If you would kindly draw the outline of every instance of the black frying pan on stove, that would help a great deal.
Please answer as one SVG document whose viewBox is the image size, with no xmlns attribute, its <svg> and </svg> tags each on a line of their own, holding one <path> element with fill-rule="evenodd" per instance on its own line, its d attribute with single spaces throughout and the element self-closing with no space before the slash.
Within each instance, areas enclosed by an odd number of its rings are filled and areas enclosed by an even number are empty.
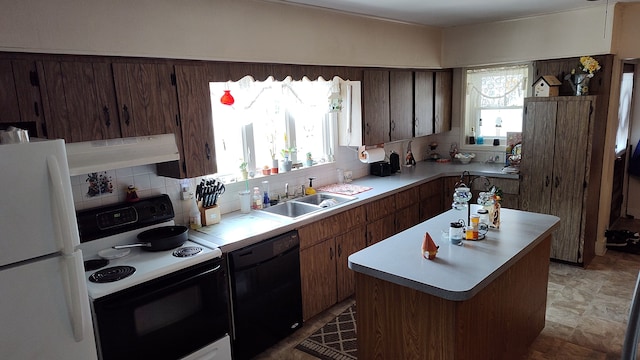
<svg viewBox="0 0 640 360">
<path fill-rule="evenodd" d="M 185 226 L 163 226 L 144 231 L 137 235 L 138 243 L 123 245 L 119 245 L 113 246 L 114 249 L 118 249 L 136 247 L 141 247 L 145 250 L 150 251 L 162 251 L 174 249 L 184 244 L 188 238 L 188 228 Z"/>
</svg>

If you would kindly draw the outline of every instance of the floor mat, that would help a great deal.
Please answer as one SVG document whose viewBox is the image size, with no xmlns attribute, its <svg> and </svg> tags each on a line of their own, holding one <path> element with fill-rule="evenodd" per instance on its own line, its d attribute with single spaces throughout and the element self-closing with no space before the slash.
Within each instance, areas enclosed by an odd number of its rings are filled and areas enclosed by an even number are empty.
<svg viewBox="0 0 640 360">
<path fill-rule="evenodd" d="M 640 234 L 627 230 L 606 230 L 605 234 L 607 241 L 606 245 L 607 249 L 631 253 L 640 254 Z"/>
<path fill-rule="evenodd" d="M 353 360 L 357 359 L 356 329 L 355 316 L 355 303 L 345 310 L 339 315 L 300 343 L 295 347 L 298 349 L 323 360 Z"/>
</svg>

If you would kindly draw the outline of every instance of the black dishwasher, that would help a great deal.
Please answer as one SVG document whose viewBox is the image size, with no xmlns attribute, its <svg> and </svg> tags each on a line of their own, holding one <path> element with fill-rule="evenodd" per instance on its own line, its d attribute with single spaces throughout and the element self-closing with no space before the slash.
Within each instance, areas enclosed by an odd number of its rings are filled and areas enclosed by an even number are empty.
<svg viewBox="0 0 640 360">
<path fill-rule="evenodd" d="M 232 313 L 232 340 L 234 360 L 244 360 L 252 358 L 286 337 L 302 326 L 302 305 L 299 254 L 299 241 L 297 231 L 293 231 L 229 253 L 228 258 L 230 278 Z"/>
</svg>

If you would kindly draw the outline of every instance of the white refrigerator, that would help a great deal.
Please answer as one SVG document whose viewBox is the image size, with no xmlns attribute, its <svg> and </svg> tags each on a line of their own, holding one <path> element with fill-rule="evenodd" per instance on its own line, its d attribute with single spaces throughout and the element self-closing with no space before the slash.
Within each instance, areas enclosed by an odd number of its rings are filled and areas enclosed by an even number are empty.
<svg viewBox="0 0 640 360">
<path fill-rule="evenodd" d="M 98 359 L 84 274 L 82 252 L 77 249 L 79 238 L 64 141 L 53 140 L 13 144 L 0 144 L 0 337 L 0 358 L 11 360 L 52 359 L 77 360 Z"/>
</svg>

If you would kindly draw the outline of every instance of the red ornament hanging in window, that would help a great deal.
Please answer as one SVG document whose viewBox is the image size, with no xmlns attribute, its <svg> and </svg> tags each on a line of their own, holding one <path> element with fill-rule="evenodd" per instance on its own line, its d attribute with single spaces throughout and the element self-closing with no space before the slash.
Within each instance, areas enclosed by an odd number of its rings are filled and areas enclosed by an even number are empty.
<svg viewBox="0 0 640 360">
<path fill-rule="evenodd" d="M 233 97 L 230 93 L 230 90 L 224 90 L 224 93 L 220 100 L 221 103 L 225 105 L 233 105 L 235 101 Z"/>
</svg>

